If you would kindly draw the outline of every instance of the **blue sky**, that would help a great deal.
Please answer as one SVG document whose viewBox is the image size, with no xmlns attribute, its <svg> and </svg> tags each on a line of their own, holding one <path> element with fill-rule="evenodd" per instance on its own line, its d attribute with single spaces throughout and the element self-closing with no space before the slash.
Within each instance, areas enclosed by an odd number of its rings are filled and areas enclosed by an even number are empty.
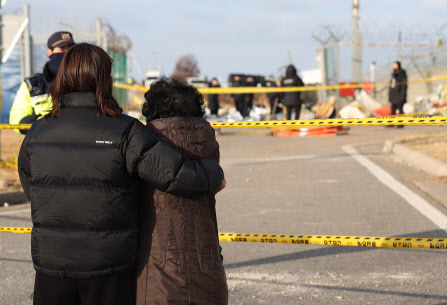
<svg viewBox="0 0 447 305">
<path fill-rule="evenodd" d="M 156 53 L 157 66 L 166 74 L 170 74 L 173 70 L 176 60 L 184 54 L 194 54 L 197 58 L 202 75 L 225 77 L 232 72 L 239 72 L 267 74 L 277 73 L 279 67 L 288 63 L 288 50 L 291 51 L 293 63 L 301 70 L 316 68 L 315 52 L 319 45 L 312 37 L 312 33 L 322 25 L 329 25 L 339 30 L 351 28 L 351 0 L 160 0 L 129 0 L 125 1 L 111 0 L 95 0 L 60 1 L 38 0 L 31 1 L 9 0 L 3 10 L 5 14 L 21 13 L 21 9 L 26 2 L 31 2 L 31 30 L 34 34 L 64 29 L 60 22 L 71 24 L 83 31 L 93 28 L 95 18 L 100 17 L 108 22 L 118 31 L 127 34 L 133 42 L 133 54 L 141 69 L 134 64 L 134 75 L 138 78 L 142 78 L 142 71 L 151 67 L 151 54 Z M 413 33 L 412 40 L 418 32 L 423 42 L 434 42 L 436 29 L 447 23 L 444 12 L 447 12 L 447 0 L 360 0 L 360 26 L 368 40 L 380 39 L 384 42 L 392 42 L 397 28 L 402 28 L 405 33 Z M 366 71 L 370 61 L 374 60 L 380 65 L 391 61 L 396 57 L 397 51 L 393 49 L 366 49 L 364 53 L 364 66 Z M 341 75 L 343 80 L 349 80 L 351 70 L 350 63 L 351 49 L 341 48 Z"/>
</svg>

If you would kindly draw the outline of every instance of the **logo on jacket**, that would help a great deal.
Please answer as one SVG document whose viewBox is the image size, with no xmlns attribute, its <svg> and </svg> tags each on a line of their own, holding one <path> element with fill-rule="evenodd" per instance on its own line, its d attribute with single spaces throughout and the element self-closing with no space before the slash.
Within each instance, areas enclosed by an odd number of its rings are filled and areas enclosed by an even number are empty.
<svg viewBox="0 0 447 305">
<path fill-rule="evenodd" d="M 100 140 L 96 140 L 96 144 L 109 144 L 109 145 L 114 143 L 111 141 Z"/>
</svg>

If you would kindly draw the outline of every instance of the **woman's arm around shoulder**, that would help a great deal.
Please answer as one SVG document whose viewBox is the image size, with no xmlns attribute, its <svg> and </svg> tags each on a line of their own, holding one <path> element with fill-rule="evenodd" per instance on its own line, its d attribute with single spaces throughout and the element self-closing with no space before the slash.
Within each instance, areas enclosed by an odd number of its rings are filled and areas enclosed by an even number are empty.
<svg viewBox="0 0 447 305">
<path fill-rule="evenodd" d="M 224 179 L 224 174 L 222 169 L 216 161 L 209 159 L 193 160 L 189 160 L 169 144 L 159 140 L 152 130 L 135 120 L 128 134 L 127 144 L 125 148 L 126 160 L 126 164 L 128 172 L 139 176 L 148 183 L 160 190 L 179 196 L 189 196 L 204 193 L 215 193 L 221 189 Z"/>
</svg>

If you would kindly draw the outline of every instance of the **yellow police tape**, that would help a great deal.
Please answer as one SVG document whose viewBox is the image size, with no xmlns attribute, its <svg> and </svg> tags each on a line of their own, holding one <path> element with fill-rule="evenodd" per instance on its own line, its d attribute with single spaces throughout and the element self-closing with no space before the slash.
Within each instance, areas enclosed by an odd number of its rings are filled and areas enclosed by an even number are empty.
<svg viewBox="0 0 447 305">
<path fill-rule="evenodd" d="M 219 233 L 219 240 L 231 242 L 250 242 L 273 243 L 305 244 L 322 245 L 348 246 L 365 247 L 379 247 L 402 248 L 433 249 L 447 249 L 447 239 L 433 238 L 390 237 L 377 237 L 355 236 L 339 236 L 317 235 L 297 235 L 275 234 L 236 233 Z M 0 232 L 7 233 L 12 233 L 27 234 L 31 233 L 32 228 L 26 227 L 0 227 Z"/>
<path fill-rule="evenodd" d="M 316 235 L 297 235 L 275 234 L 257 234 L 235 233 L 219 233 L 219 241 L 242 242 L 282 243 L 301 244 L 328 245 L 366 247 L 379 247 L 402 248 L 433 249 L 447 249 L 447 239 L 431 238 L 390 237 L 376 237 L 354 236 L 338 236 Z"/>
<path fill-rule="evenodd" d="M 32 228 L 28 227 L 0 227 L 0 233 L 15 233 L 30 234 L 32 230 Z"/>
<path fill-rule="evenodd" d="M 373 118 L 351 119 L 330 119 L 298 120 L 276 121 L 253 121 L 231 122 L 214 122 L 210 124 L 215 128 L 228 128 L 265 127 L 297 127 L 330 126 L 350 126 L 373 125 L 447 125 L 447 116 L 440 116 L 438 117 L 387 117 Z M 17 124 L 13 125 L 9 124 L 0 124 L 0 129 L 28 129 L 32 126 L 29 124 Z"/>
<path fill-rule="evenodd" d="M 357 89 L 375 87 L 373 88 L 382 87 L 386 87 L 390 85 L 388 81 L 387 83 L 361 84 L 337 85 L 315 86 L 287 87 L 239 87 L 217 88 L 197 88 L 203 94 L 227 94 L 250 93 L 259 93 L 282 92 L 314 91 L 323 90 Z M 395 85 L 402 85 L 418 83 L 438 81 L 447 79 L 447 75 L 443 75 L 441 76 L 433 77 L 398 83 Z M 114 87 L 123 89 L 136 90 L 146 92 L 149 88 L 146 87 L 129 85 L 114 83 Z"/>
<path fill-rule="evenodd" d="M 354 119 L 329 119 L 299 120 L 277 121 L 257 121 L 249 122 L 251 121 L 237 122 L 222 122 L 210 123 L 214 128 L 245 127 L 298 127 L 331 126 L 379 125 L 443 125 L 447 124 L 447 116 L 440 116 L 438 117 L 386 117 L 376 118 Z"/>
<path fill-rule="evenodd" d="M 0 124 L 0 130 L 5 129 L 14 129 L 27 130 L 31 128 L 31 124 Z"/>
</svg>

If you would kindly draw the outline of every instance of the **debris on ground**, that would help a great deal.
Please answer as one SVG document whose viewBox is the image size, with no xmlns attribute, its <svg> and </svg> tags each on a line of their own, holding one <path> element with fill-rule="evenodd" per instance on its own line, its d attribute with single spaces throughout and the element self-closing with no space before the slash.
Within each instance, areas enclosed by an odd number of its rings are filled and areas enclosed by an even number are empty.
<svg viewBox="0 0 447 305">
<path fill-rule="evenodd" d="M 330 118 L 333 114 L 335 109 L 335 97 L 330 97 L 329 101 L 324 103 L 320 103 L 313 106 L 312 110 L 315 114 L 315 119 L 326 119 Z"/>
<path fill-rule="evenodd" d="M 380 117 L 391 116 L 391 111 L 392 113 L 391 107 L 388 105 L 384 105 L 371 111 L 371 113 L 373 116 Z"/>
<path fill-rule="evenodd" d="M 359 102 L 355 101 L 344 107 L 339 111 L 339 114 L 340 118 L 346 119 L 351 118 L 364 118 L 368 117 L 368 114 L 367 114 L 365 109 Z"/>
<path fill-rule="evenodd" d="M 375 100 L 369 94 L 363 90 L 359 91 L 356 91 L 355 100 L 358 103 L 364 108 L 366 113 L 368 114 L 375 109 L 376 109 L 382 106 L 382 105 Z"/>
</svg>

